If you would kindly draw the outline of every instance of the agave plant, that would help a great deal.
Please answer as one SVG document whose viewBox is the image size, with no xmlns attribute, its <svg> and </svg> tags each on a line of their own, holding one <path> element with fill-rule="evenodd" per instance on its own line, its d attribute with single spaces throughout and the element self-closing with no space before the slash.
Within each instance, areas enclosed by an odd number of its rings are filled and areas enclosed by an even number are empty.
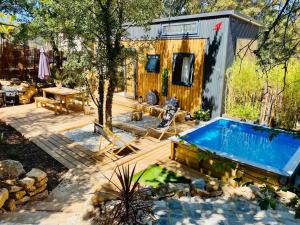
<svg viewBox="0 0 300 225">
<path fill-rule="evenodd" d="M 148 200 L 146 202 L 146 197 L 140 188 L 139 181 L 144 173 L 141 173 L 138 178 L 134 181 L 133 177 L 135 173 L 136 165 L 131 169 L 128 164 L 127 166 L 117 166 L 114 175 L 116 175 L 118 183 L 109 178 L 109 182 L 117 189 L 117 199 L 118 200 L 114 201 L 113 207 L 105 207 L 104 211 L 97 220 L 98 220 L 98 224 L 105 225 L 120 225 L 118 224 L 137 225 L 144 224 L 144 220 L 147 218 L 151 218 L 152 214 L 151 215 L 152 202 Z"/>
</svg>

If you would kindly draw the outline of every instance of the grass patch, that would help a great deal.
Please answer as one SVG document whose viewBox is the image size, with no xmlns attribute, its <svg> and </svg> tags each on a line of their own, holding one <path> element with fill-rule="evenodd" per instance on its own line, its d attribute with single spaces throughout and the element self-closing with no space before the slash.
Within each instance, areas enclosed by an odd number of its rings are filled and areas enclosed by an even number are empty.
<svg viewBox="0 0 300 225">
<path fill-rule="evenodd" d="M 168 183 L 190 183 L 190 180 L 182 176 L 180 176 L 173 172 L 166 169 L 159 165 L 155 164 L 151 166 L 150 166 L 146 169 L 139 182 L 143 185 L 150 185 L 155 188 L 159 187 L 161 185 Z M 134 175 L 134 180 L 135 182 L 138 178 L 143 172 L 143 171 L 140 172 Z"/>
</svg>

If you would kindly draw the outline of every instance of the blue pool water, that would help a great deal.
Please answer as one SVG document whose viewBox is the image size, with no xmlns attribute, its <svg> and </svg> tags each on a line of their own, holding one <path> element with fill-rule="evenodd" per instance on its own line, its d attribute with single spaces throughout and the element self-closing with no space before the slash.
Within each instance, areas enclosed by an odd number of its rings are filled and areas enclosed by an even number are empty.
<svg viewBox="0 0 300 225">
<path fill-rule="evenodd" d="M 299 164 L 298 160 L 300 160 L 300 139 L 293 134 L 276 130 L 276 131 L 266 128 L 249 124 L 226 119 L 219 119 L 183 135 L 181 138 L 191 144 L 195 145 L 201 149 L 205 149 L 226 157 L 245 163 L 259 167 L 266 170 L 285 175 L 291 175 Z"/>
</svg>

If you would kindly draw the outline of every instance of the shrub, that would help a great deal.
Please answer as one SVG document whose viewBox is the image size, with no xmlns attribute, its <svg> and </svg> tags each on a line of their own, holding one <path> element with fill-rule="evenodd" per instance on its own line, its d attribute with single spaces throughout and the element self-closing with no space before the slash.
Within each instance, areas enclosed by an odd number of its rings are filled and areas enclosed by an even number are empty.
<svg viewBox="0 0 300 225">
<path fill-rule="evenodd" d="M 284 69 L 278 66 L 269 70 L 267 75 L 263 73 L 255 64 L 255 61 L 246 58 L 241 62 L 240 60 L 236 60 L 227 72 L 227 92 L 225 110 L 228 115 L 242 118 L 250 120 L 255 120 L 260 118 L 265 122 L 271 122 L 269 121 L 264 121 L 265 115 L 271 112 L 269 116 L 271 116 L 275 119 L 278 126 L 287 129 L 293 129 L 300 120 L 300 81 L 299 77 L 300 71 L 300 61 L 295 59 L 289 62 L 288 71 L 284 80 Z"/>
<path fill-rule="evenodd" d="M 113 208 L 109 207 L 104 210 L 104 213 L 99 215 L 94 221 L 96 224 L 103 225 L 115 225 L 119 224 L 126 225 L 136 224 L 137 225 L 142 224 L 145 219 L 152 216 L 152 201 L 146 201 L 146 195 L 140 190 L 139 185 L 139 179 L 143 176 L 144 172 L 143 172 L 134 180 L 135 169 L 135 165 L 131 170 L 128 165 L 127 167 L 123 166 L 116 168 L 115 173 L 118 183 L 116 183 L 110 179 L 109 180 L 112 185 L 117 189 L 117 200 L 114 205 Z"/>
<path fill-rule="evenodd" d="M 250 120 L 254 120 L 258 118 L 260 112 L 261 100 L 260 102 L 262 87 L 263 89 L 263 82 L 257 74 L 257 69 L 254 63 L 249 60 L 245 59 L 242 63 L 238 60 L 235 62 L 229 70 L 227 76 L 227 87 L 226 110 L 226 114 L 235 117 L 239 117 Z"/>
<path fill-rule="evenodd" d="M 206 121 L 210 120 L 210 111 L 208 110 L 205 111 L 200 108 L 200 109 L 195 112 L 194 114 L 194 118 L 201 121 Z"/>
</svg>

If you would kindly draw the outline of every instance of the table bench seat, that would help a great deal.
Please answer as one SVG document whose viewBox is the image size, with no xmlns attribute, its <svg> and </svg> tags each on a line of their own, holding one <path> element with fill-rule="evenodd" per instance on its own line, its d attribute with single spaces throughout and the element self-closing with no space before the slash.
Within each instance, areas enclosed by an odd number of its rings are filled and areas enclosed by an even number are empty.
<svg viewBox="0 0 300 225">
<path fill-rule="evenodd" d="M 60 104 L 60 101 L 52 99 L 51 99 L 44 97 L 35 97 L 35 102 L 37 109 L 39 104 L 43 107 L 43 106 L 52 105 L 54 107 L 55 113 L 56 115 L 57 113 L 57 106 L 61 105 Z"/>
</svg>

